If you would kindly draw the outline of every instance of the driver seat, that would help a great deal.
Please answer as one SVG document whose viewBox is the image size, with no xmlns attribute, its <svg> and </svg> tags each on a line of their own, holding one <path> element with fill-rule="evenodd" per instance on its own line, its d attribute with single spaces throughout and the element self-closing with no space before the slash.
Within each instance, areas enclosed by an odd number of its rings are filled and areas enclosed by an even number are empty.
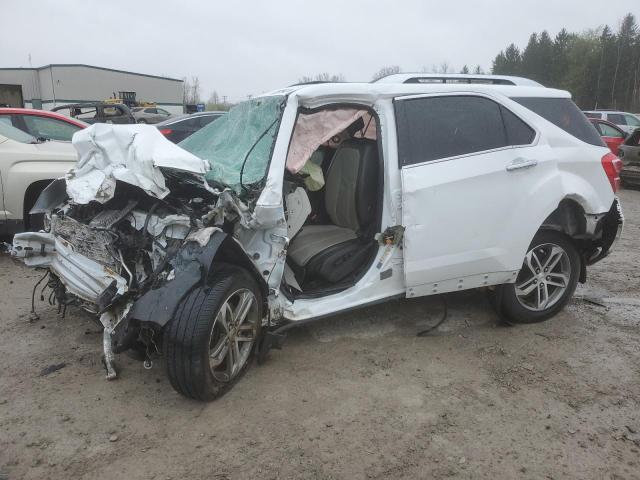
<svg viewBox="0 0 640 480">
<path fill-rule="evenodd" d="M 293 269 L 305 279 L 317 278 L 333 283 L 341 281 L 354 272 L 365 262 L 369 255 L 376 222 L 378 185 L 378 155 L 376 141 L 368 139 L 350 139 L 341 143 L 334 154 L 327 172 L 324 191 L 324 202 L 327 213 L 332 223 L 328 225 L 305 225 L 289 244 L 288 255 Z"/>
</svg>

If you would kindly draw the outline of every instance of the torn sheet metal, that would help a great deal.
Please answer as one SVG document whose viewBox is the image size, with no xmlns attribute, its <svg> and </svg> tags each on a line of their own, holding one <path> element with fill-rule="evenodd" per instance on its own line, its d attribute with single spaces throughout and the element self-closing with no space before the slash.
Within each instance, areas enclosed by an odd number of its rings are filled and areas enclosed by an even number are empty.
<svg viewBox="0 0 640 480">
<path fill-rule="evenodd" d="M 149 215 L 149 213 L 137 210 L 132 211 L 132 226 L 138 230 L 142 230 L 147 222 L 147 232 L 154 237 L 157 237 L 164 233 L 165 236 L 170 238 L 183 239 L 187 236 L 191 227 L 191 220 L 189 216 L 185 215 L 173 214 L 162 217 L 155 215 Z"/>
<path fill-rule="evenodd" d="M 224 233 L 223 230 L 217 227 L 209 227 L 200 229 L 189 234 L 186 238 L 187 243 L 190 241 L 197 242 L 201 247 L 205 247 L 209 241 L 210 237 L 216 232 L 220 232 Z M 168 276 L 166 280 L 169 280 Z"/>
<path fill-rule="evenodd" d="M 112 335 L 118 325 L 128 314 L 134 302 L 127 302 L 125 305 L 106 311 L 100 316 L 100 321 L 103 326 L 103 340 L 104 364 L 107 371 L 106 380 L 114 380 L 117 376 L 114 364 L 114 357 Z"/>
<path fill-rule="evenodd" d="M 93 200 L 104 203 L 114 197 L 116 179 L 139 187 L 149 194 L 158 198 L 164 198 L 169 192 L 165 184 L 165 179 L 159 167 L 169 168 L 204 175 L 209 169 L 208 162 L 182 149 L 165 138 L 155 127 L 148 125 L 124 125 L 96 124 L 74 134 L 72 142 L 78 152 L 79 158 L 76 166 L 66 176 L 68 196 L 77 204 L 86 204 Z"/>
</svg>

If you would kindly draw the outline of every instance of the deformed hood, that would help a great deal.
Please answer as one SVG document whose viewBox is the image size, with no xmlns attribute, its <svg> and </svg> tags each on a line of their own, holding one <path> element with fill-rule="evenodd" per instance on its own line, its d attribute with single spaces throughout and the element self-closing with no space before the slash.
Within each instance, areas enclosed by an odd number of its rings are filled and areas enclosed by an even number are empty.
<svg viewBox="0 0 640 480">
<path fill-rule="evenodd" d="M 169 193 L 160 167 L 199 174 L 205 174 L 209 169 L 208 162 L 188 152 L 166 139 L 153 125 L 127 125 L 95 124 L 74 134 L 72 142 L 79 155 L 77 166 L 66 175 L 66 186 L 69 197 L 77 204 L 86 204 L 93 200 L 104 203 L 113 197 L 117 180 L 140 187 L 149 194 L 162 199 Z"/>
</svg>

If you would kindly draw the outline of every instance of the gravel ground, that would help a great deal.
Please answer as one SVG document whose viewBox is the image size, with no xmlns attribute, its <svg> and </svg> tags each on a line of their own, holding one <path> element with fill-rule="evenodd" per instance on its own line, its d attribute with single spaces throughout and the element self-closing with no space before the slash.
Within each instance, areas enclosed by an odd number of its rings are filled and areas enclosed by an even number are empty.
<svg viewBox="0 0 640 480">
<path fill-rule="evenodd" d="M 432 298 L 399 301 L 338 316 L 291 332 L 283 351 L 272 351 L 266 364 L 254 367 L 226 396 L 208 405 L 182 398 L 171 389 L 161 363 L 146 371 L 141 364 L 120 355 L 121 377 L 115 382 L 105 382 L 100 359 L 101 338 L 99 329 L 84 312 L 72 310 L 61 320 L 53 308 L 39 304 L 40 319 L 29 323 L 29 300 L 36 273 L 0 256 L 0 472 L 10 479 L 75 478 L 179 479 L 310 478 L 513 478 L 640 479 L 640 250 L 640 191 L 620 192 L 627 221 L 622 242 L 609 258 L 590 269 L 588 280 L 565 311 L 544 324 L 500 328 L 481 291 L 449 296 L 449 320 L 430 336 L 418 339 L 414 333 L 440 316 L 440 300 Z"/>
</svg>

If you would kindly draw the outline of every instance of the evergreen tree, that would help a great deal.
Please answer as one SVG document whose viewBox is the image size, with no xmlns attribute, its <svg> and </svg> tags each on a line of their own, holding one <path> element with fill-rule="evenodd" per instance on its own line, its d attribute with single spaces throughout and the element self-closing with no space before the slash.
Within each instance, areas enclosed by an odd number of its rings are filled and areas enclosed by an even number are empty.
<svg viewBox="0 0 640 480">
<path fill-rule="evenodd" d="M 640 29 L 633 14 L 628 13 L 621 21 L 617 32 L 613 33 L 609 27 L 578 33 L 572 33 L 563 28 L 552 39 L 548 32 L 532 33 L 523 51 L 513 44 L 497 54 L 493 61 L 492 70 L 493 74 L 521 75 L 540 82 L 546 86 L 565 89 L 571 92 L 575 101 L 583 108 L 613 108 L 636 112 L 640 111 Z"/>
</svg>

